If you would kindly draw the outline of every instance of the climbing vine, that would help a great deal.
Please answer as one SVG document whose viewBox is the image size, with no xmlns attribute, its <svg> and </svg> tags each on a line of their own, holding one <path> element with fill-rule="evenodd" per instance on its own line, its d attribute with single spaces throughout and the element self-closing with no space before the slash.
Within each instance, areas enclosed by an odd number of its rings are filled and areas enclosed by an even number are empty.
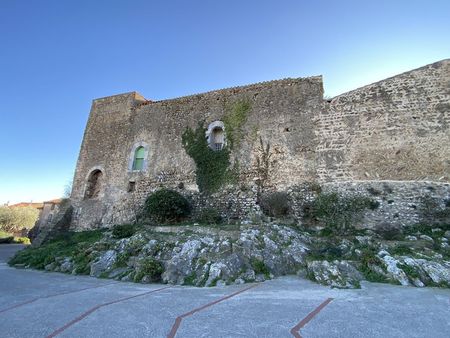
<svg viewBox="0 0 450 338">
<path fill-rule="evenodd" d="M 195 130 L 187 127 L 182 136 L 182 144 L 186 152 L 194 161 L 196 165 L 196 179 L 200 192 L 214 193 L 226 183 L 233 183 L 237 181 L 239 176 L 239 163 L 237 159 L 231 169 L 230 153 L 233 148 L 238 145 L 243 136 L 242 128 L 247 120 L 247 116 L 251 106 L 250 100 L 242 99 L 235 102 L 229 106 L 223 119 L 226 135 L 227 143 L 222 150 L 214 151 L 209 147 L 205 135 L 207 130 L 204 126 L 204 121 L 200 122 Z"/>
<path fill-rule="evenodd" d="M 256 158 L 257 163 L 256 164 L 256 168 L 258 176 L 258 180 L 256 181 L 258 189 L 257 196 L 258 194 L 258 200 L 260 200 L 263 191 L 266 185 L 269 180 L 270 166 L 270 161 L 271 155 L 269 142 L 264 143 L 262 137 L 260 137 L 260 141 L 259 152 L 258 156 Z"/>
<path fill-rule="evenodd" d="M 224 124 L 230 149 L 233 149 L 234 146 L 238 146 L 240 141 L 243 136 L 242 126 L 244 125 L 247 120 L 248 113 L 251 108 L 251 104 L 250 100 L 246 99 L 242 99 L 231 104 L 227 109 L 227 112 L 223 119 Z"/>
<path fill-rule="evenodd" d="M 182 144 L 186 152 L 194 161 L 196 165 L 196 180 L 200 191 L 210 193 L 216 192 L 222 185 L 230 181 L 234 175 L 232 170 L 229 169 L 230 165 L 230 150 L 226 145 L 222 150 L 216 151 L 212 150 L 208 145 L 205 135 L 206 129 L 204 126 L 204 122 L 200 122 L 195 130 L 188 128 L 185 130 L 182 136 Z"/>
</svg>

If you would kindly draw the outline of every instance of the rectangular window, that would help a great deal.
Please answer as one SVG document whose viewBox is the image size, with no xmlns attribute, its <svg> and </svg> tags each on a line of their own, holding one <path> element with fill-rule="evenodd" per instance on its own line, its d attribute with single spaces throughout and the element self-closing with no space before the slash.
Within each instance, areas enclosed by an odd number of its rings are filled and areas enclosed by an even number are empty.
<svg viewBox="0 0 450 338">
<path fill-rule="evenodd" d="M 130 181 L 128 185 L 128 192 L 134 192 L 136 187 L 136 182 L 132 181 Z"/>
</svg>

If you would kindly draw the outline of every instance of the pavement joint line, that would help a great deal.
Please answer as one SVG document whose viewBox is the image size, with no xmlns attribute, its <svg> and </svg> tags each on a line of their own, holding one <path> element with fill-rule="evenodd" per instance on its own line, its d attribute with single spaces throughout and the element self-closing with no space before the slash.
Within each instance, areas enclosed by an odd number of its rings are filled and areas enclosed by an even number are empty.
<svg viewBox="0 0 450 338">
<path fill-rule="evenodd" d="M 255 287 L 259 285 L 260 284 L 255 284 L 250 286 L 233 293 L 201 306 L 181 315 L 176 318 L 171 330 L 167 336 L 167 338 L 173 338 L 175 337 L 183 319 L 184 318 L 192 315 L 197 312 L 199 312 L 209 307 L 226 300 L 244 292 Z"/>
<path fill-rule="evenodd" d="M 311 312 L 296 325 L 290 330 L 290 333 L 296 338 L 302 338 L 299 331 L 302 328 L 310 321 L 326 306 L 334 299 L 332 298 L 327 298 L 327 299 Z"/>
<path fill-rule="evenodd" d="M 63 295 L 80 292 L 83 291 L 91 289 L 98 288 L 115 284 L 118 284 L 118 282 L 114 282 L 112 283 L 108 283 L 106 284 L 83 288 L 81 289 L 62 292 L 60 293 L 52 294 L 45 296 L 37 297 L 27 301 L 17 304 L 14 305 L 4 309 L 0 310 L 0 314 L 19 307 L 25 305 L 32 303 L 40 299 L 45 299 L 58 296 Z"/>
<path fill-rule="evenodd" d="M 160 291 L 171 288 L 171 286 L 165 287 L 148 291 L 139 294 L 118 299 L 108 302 L 97 305 L 91 308 L 63 326 L 54 331 L 45 338 L 52 338 L 58 335 L 64 331 L 71 326 L 82 320 L 97 310 L 103 307 L 114 304 L 131 299 L 143 296 Z"/>
</svg>

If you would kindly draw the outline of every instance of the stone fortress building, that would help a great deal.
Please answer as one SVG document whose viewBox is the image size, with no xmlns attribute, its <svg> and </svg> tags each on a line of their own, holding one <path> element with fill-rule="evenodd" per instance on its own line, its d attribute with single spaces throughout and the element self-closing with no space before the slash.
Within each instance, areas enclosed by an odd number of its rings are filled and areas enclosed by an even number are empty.
<svg viewBox="0 0 450 338">
<path fill-rule="evenodd" d="M 323 95 L 322 76 L 279 80 L 220 90 L 173 99 L 153 101 L 133 92 L 93 100 L 77 164 L 70 203 L 73 208 L 69 227 L 77 230 L 122 223 L 132 220 L 138 207 L 152 191 L 165 187 L 177 190 L 190 197 L 196 208 L 212 206 L 231 219 L 245 219 L 260 211 L 257 196 L 259 190 L 294 192 L 306 182 L 315 182 L 328 189 L 374 191 L 381 204 L 379 210 L 367 217 L 375 221 L 385 220 L 403 222 L 415 218 L 415 202 L 424 194 L 445 198 L 450 195 L 450 58 L 374 83 L 327 100 Z M 195 131 L 204 120 L 205 137 L 212 151 L 229 151 L 229 170 L 236 178 L 210 193 L 199 192 L 196 163 L 183 146 L 183 135 L 188 127 Z"/>
</svg>

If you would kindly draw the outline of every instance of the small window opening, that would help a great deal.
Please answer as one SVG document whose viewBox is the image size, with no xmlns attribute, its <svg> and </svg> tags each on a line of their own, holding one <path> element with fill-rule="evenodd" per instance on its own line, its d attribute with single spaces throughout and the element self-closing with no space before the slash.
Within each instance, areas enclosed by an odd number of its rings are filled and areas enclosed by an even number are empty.
<svg viewBox="0 0 450 338">
<path fill-rule="evenodd" d="M 103 174 L 100 170 L 94 170 L 89 176 L 86 189 L 85 195 L 85 199 L 93 198 L 98 197 L 101 187 L 101 182 Z"/>
<path fill-rule="evenodd" d="M 136 188 L 136 182 L 132 181 L 131 180 L 128 184 L 128 192 L 134 192 Z"/>
<path fill-rule="evenodd" d="M 224 146 L 224 132 L 222 128 L 218 127 L 217 127 L 213 129 L 211 135 L 211 143 L 210 145 L 213 150 L 218 151 L 222 150 Z"/>
<path fill-rule="evenodd" d="M 135 154 L 133 164 L 132 170 L 140 171 L 143 170 L 144 164 L 144 159 L 145 151 L 144 147 L 140 146 L 135 150 Z"/>
</svg>

